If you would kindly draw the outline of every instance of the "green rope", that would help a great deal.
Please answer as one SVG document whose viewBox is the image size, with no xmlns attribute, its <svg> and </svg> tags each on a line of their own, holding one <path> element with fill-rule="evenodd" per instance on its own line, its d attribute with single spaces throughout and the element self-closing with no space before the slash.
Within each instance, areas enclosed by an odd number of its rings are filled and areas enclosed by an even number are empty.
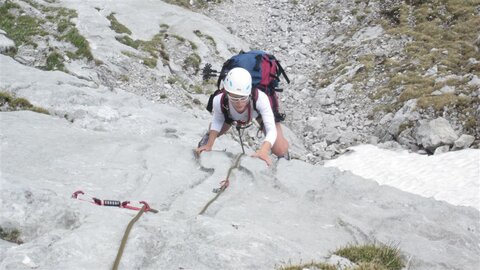
<svg viewBox="0 0 480 270">
<path fill-rule="evenodd" d="M 222 194 L 227 187 L 228 186 L 223 185 L 219 190 L 214 198 L 211 199 L 204 207 L 199 213 L 199 215 L 202 215 L 213 202 Z M 234 168 L 238 168 L 240 160 L 243 154 L 238 154 L 234 163 L 229 169 L 227 176 L 225 181 L 229 181 L 229 177 L 231 173 Z"/>
<path fill-rule="evenodd" d="M 146 206 L 144 205 L 137 215 L 130 221 L 125 232 L 119 249 L 113 266 L 112 270 L 117 270 L 126 244 L 129 234 L 135 222 L 139 219 L 141 215 L 145 212 Z"/>
</svg>

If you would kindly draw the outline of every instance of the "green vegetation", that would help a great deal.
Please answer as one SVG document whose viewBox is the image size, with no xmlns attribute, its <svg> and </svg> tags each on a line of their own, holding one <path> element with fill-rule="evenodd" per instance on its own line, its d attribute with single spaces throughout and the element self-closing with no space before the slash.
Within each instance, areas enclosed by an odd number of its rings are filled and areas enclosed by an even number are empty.
<svg viewBox="0 0 480 270">
<path fill-rule="evenodd" d="M 144 51 L 148 52 L 153 58 L 157 59 L 160 57 L 166 62 L 170 61 L 169 60 L 169 56 L 166 50 L 166 49 L 165 45 L 163 41 L 163 37 L 164 37 L 162 33 L 159 33 L 154 36 L 151 41 L 140 41 L 140 45 L 139 48 Z"/>
<path fill-rule="evenodd" d="M 178 75 L 174 75 L 169 77 L 168 76 L 167 82 L 172 85 L 176 85 L 174 84 L 180 85 L 181 88 L 185 90 L 188 90 L 189 87 L 188 86 L 184 80 L 179 76 Z"/>
<path fill-rule="evenodd" d="M 170 62 L 170 57 L 167 51 L 165 43 L 165 38 L 171 37 L 177 40 L 181 43 L 189 44 L 194 51 L 198 48 L 194 43 L 178 35 L 167 33 L 168 25 L 162 23 L 160 32 L 154 36 L 151 40 L 133 40 L 129 35 L 116 36 L 116 40 L 123 44 L 148 54 L 147 57 L 138 54 L 123 52 L 122 53 L 130 57 L 140 58 L 144 64 L 149 67 L 152 68 L 156 67 L 158 59 L 161 58 L 163 63 L 166 65 Z M 183 66 L 184 69 L 193 68 L 196 74 L 200 69 L 201 57 L 193 51 L 184 61 Z"/>
<path fill-rule="evenodd" d="M 139 59 L 142 63 L 148 67 L 153 68 L 155 68 L 157 64 L 157 58 L 155 57 L 146 57 L 140 54 L 133 53 L 128 51 L 122 51 L 122 54 L 126 55 L 126 56 Z"/>
<path fill-rule="evenodd" d="M 53 53 L 49 54 L 46 60 L 46 70 L 59 70 L 64 71 L 63 57 L 59 52 L 55 51 Z"/>
<path fill-rule="evenodd" d="M 77 50 L 74 54 L 70 54 L 69 56 L 76 59 L 77 58 L 85 57 L 89 60 L 93 60 L 93 56 L 90 49 L 88 41 L 81 35 L 80 34 L 76 28 L 72 28 L 69 32 L 60 38 L 67 41 L 68 41 L 74 45 L 77 49 Z"/>
<path fill-rule="evenodd" d="M 330 21 L 332 22 L 336 22 L 341 21 L 341 18 L 342 20 L 340 13 L 339 15 L 340 10 L 337 8 L 336 8 L 331 11 L 332 13 L 332 15 L 330 17 Z"/>
<path fill-rule="evenodd" d="M 127 36 L 117 36 L 116 39 L 120 42 L 135 49 L 137 49 L 148 53 L 151 57 L 145 57 L 139 56 L 129 53 L 121 52 L 128 56 L 133 56 L 142 59 L 143 63 L 149 67 L 153 68 L 156 67 L 158 58 L 160 57 L 163 59 L 164 63 L 168 63 L 169 59 L 169 56 L 166 50 L 165 44 L 164 44 L 163 40 L 165 33 L 160 33 L 155 35 L 150 41 L 138 40 L 134 40 Z"/>
<path fill-rule="evenodd" d="M 194 34 L 196 35 L 200 38 L 206 39 L 210 44 L 211 46 L 215 48 L 217 55 L 218 53 L 216 46 L 217 46 L 215 40 L 210 36 L 201 32 L 200 30 L 194 30 Z"/>
<path fill-rule="evenodd" d="M 444 112 L 456 114 L 463 125 L 465 132 L 476 134 L 477 123 L 471 108 L 478 108 L 480 102 L 478 98 L 469 97 L 476 89 L 466 83 L 471 77 L 466 74 L 474 74 L 480 77 L 480 63 L 468 59 L 480 60 L 480 55 L 475 47 L 480 29 L 480 16 L 478 16 L 478 1 L 470 0 L 423 0 L 421 1 L 405 1 L 393 6 L 389 6 L 381 12 L 382 18 L 382 24 L 389 34 L 395 37 L 409 37 L 412 41 L 407 44 L 400 57 L 393 60 L 385 61 L 384 66 L 386 73 L 382 74 L 388 81 L 387 85 L 379 88 L 373 98 L 387 100 L 391 105 L 381 107 L 387 111 L 395 111 L 402 107 L 405 102 L 412 99 L 417 99 L 417 107 L 421 110 L 432 110 L 435 115 L 444 115 Z M 432 95 L 433 92 L 438 90 L 447 85 L 454 89 L 456 93 L 445 93 L 438 95 Z M 427 75 L 427 70 L 436 67 L 436 71 L 431 75 Z M 439 81 L 438 78 L 450 78 L 445 82 Z"/>
<path fill-rule="evenodd" d="M 32 105 L 29 101 L 24 98 L 17 98 L 6 92 L 0 91 L 0 107 L 4 108 L 8 111 L 30 110 L 38 113 L 49 114 L 48 110 L 38 107 Z"/>
<path fill-rule="evenodd" d="M 2 239 L 6 241 L 18 244 L 23 244 L 23 242 L 20 238 L 20 231 L 16 229 L 5 229 L 0 226 L 0 239 Z"/>
<path fill-rule="evenodd" d="M 185 42 L 186 40 L 186 39 L 178 35 L 172 34 L 171 36 L 175 38 L 179 41 L 181 42 Z"/>
<path fill-rule="evenodd" d="M 431 107 L 438 111 L 442 110 L 445 107 L 455 107 L 465 109 L 471 108 L 472 100 L 470 97 L 464 96 L 459 96 L 452 94 L 449 93 L 436 96 L 423 96 L 418 99 L 417 104 L 419 108 L 425 109 Z"/>
<path fill-rule="evenodd" d="M 186 68 L 191 67 L 195 70 L 195 74 L 197 74 L 200 69 L 201 59 L 199 55 L 195 53 L 193 53 L 187 57 L 184 62 L 184 69 L 188 69 Z"/>
<path fill-rule="evenodd" d="M 110 28 L 115 31 L 115 32 L 120 34 L 124 33 L 130 35 L 133 33 L 124 25 L 119 22 L 114 15 L 115 15 L 115 13 L 111 13 L 107 18 L 110 22 Z"/>
<path fill-rule="evenodd" d="M 202 86 L 200 85 L 195 85 L 194 84 L 193 89 L 196 94 L 202 94 L 203 92 L 204 91 Z"/>
<path fill-rule="evenodd" d="M 69 19 L 78 17 L 76 10 L 69 9 L 61 7 L 59 8 L 50 8 L 42 7 L 43 11 L 48 12 L 56 12 L 56 18 L 69 18 Z"/>
<path fill-rule="evenodd" d="M 15 43 L 17 47 L 24 44 L 28 45 L 32 45 L 37 48 L 37 44 L 33 41 L 33 37 L 39 35 L 44 36 L 48 34 L 41 27 L 42 21 L 30 16 L 24 15 L 13 15 L 21 13 L 21 7 L 18 5 L 9 1 L 7 1 L 0 6 L 0 29 L 2 29 L 7 33 L 8 37 L 12 39 Z M 14 14 L 13 11 L 17 11 Z"/>
<path fill-rule="evenodd" d="M 339 61 L 335 62 L 333 68 L 327 71 L 326 72 L 322 71 L 317 72 L 314 76 L 314 82 L 317 87 L 325 87 L 331 83 L 333 82 L 333 78 L 342 74 L 346 72 L 346 68 L 349 64 L 350 63 L 344 61 L 344 58 L 339 58 Z"/>
<path fill-rule="evenodd" d="M 474 114 L 468 110 L 479 107 L 480 100 L 471 96 L 477 89 L 467 83 L 472 79 L 471 74 L 480 76 L 480 59 L 478 34 L 480 31 L 479 0 L 405 0 L 395 1 L 373 0 L 376 4 L 368 4 L 368 0 L 355 0 L 352 15 L 357 17 L 362 25 L 355 25 L 343 32 L 347 36 L 351 36 L 368 25 L 382 25 L 387 34 L 381 38 L 386 41 L 393 40 L 392 44 L 405 44 L 402 49 L 390 55 L 379 55 L 370 53 L 368 48 L 366 54 L 362 54 L 364 50 L 339 44 L 323 50 L 322 54 L 331 59 L 337 59 L 334 63 L 325 63 L 326 67 L 321 69 L 311 77 L 316 87 L 323 88 L 335 81 L 339 76 L 357 66 L 362 66 L 354 75 L 346 78 L 347 82 L 353 84 L 355 93 L 372 92 L 368 96 L 376 106 L 372 113 L 379 115 L 389 112 L 397 112 L 407 101 L 417 99 L 417 109 L 433 116 L 455 117 L 464 124 L 464 132 L 478 134 L 478 121 L 474 121 Z M 323 6 L 316 2 L 309 5 L 309 11 L 314 12 Z M 441 93 L 444 86 L 449 86 L 453 93 Z M 338 12 L 332 9 L 331 16 L 335 16 Z M 366 40 L 367 48 L 372 44 Z M 197 36 L 203 36 L 198 31 Z"/>
<path fill-rule="evenodd" d="M 191 7 L 189 2 L 191 1 L 187 0 L 165 0 L 164 2 L 171 4 L 176 5 L 187 8 L 190 8 Z"/>
<path fill-rule="evenodd" d="M 213 3 L 221 3 L 221 0 L 209 0 L 211 1 L 203 0 L 193 0 L 192 2 L 192 6 L 190 3 L 191 1 L 189 0 L 166 0 L 163 2 L 166 2 L 170 4 L 177 5 L 186 8 L 191 9 L 194 7 L 200 8 L 204 8 L 206 7 L 208 2 Z"/>
<path fill-rule="evenodd" d="M 59 33 L 63 33 L 70 25 L 71 27 L 71 23 L 66 19 L 62 18 L 63 19 L 60 19 L 57 26 L 57 30 Z"/>
<path fill-rule="evenodd" d="M 172 84 L 172 85 L 181 80 L 178 76 L 171 76 L 167 79 L 167 83 Z"/>
<path fill-rule="evenodd" d="M 142 60 L 143 60 L 143 64 L 151 68 L 155 68 L 157 64 L 157 58 L 153 57 L 143 57 Z"/>
<path fill-rule="evenodd" d="M 278 270 L 302 270 L 306 269 L 325 270 L 337 270 L 337 268 L 336 266 L 324 263 L 309 262 L 311 263 L 307 263 L 295 265 L 289 264 L 285 266 L 278 268 Z"/>
<path fill-rule="evenodd" d="M 399 270 L 405 266 L 405 265 L 400 255 L 399 249 L 395 247 L 383 245 L 371 244 L 367 244 L 365 245 L 357 246 L 351 245 L 341 249 L 337 250 L 334 254 L 346 258 L 355 263 L 360 265 L 361 264 L 367 266 L 369 265 L 379 267 L 377 268 L 365 268 L 368 269 L 378 269 Z"/>
<path fill-rule="evenodd" d="M 95 60 L 91 52 L 88 42 L 77 30 L 71 20 L 78 16 L 76 11 L 70 9 L 44 6 L 34 1 L 28 0 L 23 1 L 43 13 L 48 23 L 44 19 L 30 16 L 17 4 L 7 0 L 0 7 L 0 28 L 6 31 L 8 37 L 14 41 L 17 47 L 25 45 L 30 45 L 37 48 L 37 42 L 42 41 L 50 45 L 49 40 L 53 38 L 71 43 L 78 49 L 74 52 L 68 51 L 64 52 L 52 47 L 47 48 L 50 53 L 43 55 L 46 59 L 46 66 L 40 67 L 49 70 L 57 70 L 66 71 L 64 64 L 64 54 L 68 55 L 72 59 L 86 58 L 88 60 Z M 7 52 L 13 57 L 15 53 Z M 95 61 L 96 65 L 101 62 Z M 52 22 L 54 25 L 53 29 L 51 26 Z"/>
<path fill-rule="evenodd" d="M 123 44 L 133 48 L 138 49 L 141 43 L 141 41 L 139 40 L 134 40 L 128 36 L 124 35 L 125 36 L 115 36 L 116 40 Z"/>
<path fill-rule="evenodd" d="M 358 266 L 351 268 L 346 268 L 349 270 L 401 270 L 405 265 L 401 256 L 399 249 L 395 247 L 378 244 L 366 244 L 357 246 L 353 245 L 338 249 L 333 254 L 346 258 Z M 277 269 L 279 270 L 302 270 L 306 268 L 310 269 L 331 270 L 335 270 L 340 269 L 337 265 L 333 265 L 324 263 L 311 262 L 303 264 L 293 265 L 290 263 Z"/>
<path fill-rule="evenodd" d="M 480 31 L 480 18 L 475 11 L 478 6 L 478 1 L 468 0 L 425 0 L 421 1 L 406 1 L 381 11 L 383 19 L 382 24 L 389 34 L 396 36 L 409 36 L 413 40 L 406 45 L 403 59 L 392 63 L 388 70 L 398 70 L 402 73 L 393 72 L 387 75 L 390 79 L 389 87 L 404 87 L 404 91 L 400 97 L 400 102 L 404 102 L 409 99 L 428 96 L 435 85 L 435 81 L 429 77 L 421 77 L 428 69 L 434 66 L 438 67 L 438 77 L 454 74 L 462 76 L 468 73 L 480 74 L 480 64 L 468 64 L 470 58 L 478 59 L 480 55 L 476 52 L 474 43 Z M 466 89 L 466 84 L 457 85 L 460 91 Z M 412 80 L 406 78 L 416 75 Z"/>
</svg>

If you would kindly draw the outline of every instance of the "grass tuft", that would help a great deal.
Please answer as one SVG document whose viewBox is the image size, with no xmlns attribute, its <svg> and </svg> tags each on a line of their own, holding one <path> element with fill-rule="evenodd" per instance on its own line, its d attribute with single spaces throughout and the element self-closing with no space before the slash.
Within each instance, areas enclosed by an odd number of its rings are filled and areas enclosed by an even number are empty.
<svg viewBox="0 0 480 270">
<path fill-rule="evenodd" d="M 121 34 L 125 33 L 126 34 L 131 35 L 132 33 L 127 27 L 119 22 L 114 15 L 115 15 L 115 13 L 111 13 L 107 18 L 110 22 L 110 28 L 116 32 L 117 33 Z"/>
<path fill-rule="evenodd" d="M 64 62 L 64 58 L 63 57 L 60 53 L 55 51 L 48 55 L 46 62 L 46 65 L 45 69 L 48 70 L 60 70 L 64 71 L 65 70 L 63 62 Z"/>
<path fill-rule="evenodd" d="M 200 38 L 204 38 L 205 39 L 216 49 L 216 45 L 217 46 L 215 41 L 214 38 L 209 35 L 203 33 L 199 30 L 195 30 L 193 31 L 195 35 L 196 35 Z M 218 51 L 217 52 L 218 54 Z"/>
<path fill-rule="evenodd" d="M 350 245 L 339 249 L 332 253 L 347 259 L 356 264 L 356 266 L 347 269 L 350 270 L 401 270 L 405 265 L 401 257 L 399 249 L 397 247 L 382 245 L 368 244 L 366 245 Z M 336 270 L 345 269 L 338 265 L 315 262 L 313 261 L 309 263 L 297 264 L 288 263 L 276 269 L 279 270 L 303 270 L 307 269 L 324 270 Z"/>
<path fill-rule="evenodd" d="M 144 57 L 146 58 L 142 58 L 143 62 L 143 64 L 151 68 L 155 68 L 157 64 L 157 58 L 151 57 Z"/>
<path fill-rule="evenodd" d="M 116 40 L 123 44 L 131 47 L 135 49 L 138 49 L 141 43 L 142 42 L 138 40 L 134 40 L 128 36 L 115 36 Z"/>
<path fill-rule="evenodd" d="M 49 114 L 48 110 L 45 109 L 40 107 L 33 106 L 27 99 L 23 98 L 17 98 L 6 92 L 0 91 L 0 106 L 2 110 L 11 111 L 28 110 L 33 111 L 38 113 Z"/>
<path fill-rule="evenodd" d="M 424 109 L 431 107 L 438 111 L 442 111 L 446 107 L 469 108 L 473 105 L 471 97 L 463 96 L 459 96 L 450 93 L 444 94 L 436 96 L 423 96 L 417 100 L 417 107 Z"/>
<path fill-rule="evenodd" d="M 189 67 L 193 68 L 195 70 L 195 74 L 197 74 L 200 69 L 201 59 L 199 55 L 195 53 L 193 53 L 187 57 L 184 61 L 184 66 L 183 64 L 184 69 L 187 69 Z"/>
<path fill-rule="evenodd" d="M 0 226 L 0 239 L 2 239 L 6 241 L 18 244 L 23 244 L 23 242 L 20 238 L 21 233 L 20 232 L 19 230 L 15 229 L 5 229 Z"/>
<path fill-rule="evenodd" d="M 308 263 L 296 265 L 289 264 L 285 266 L 278 268 L 278 270 L 303 270 L 307 269 L 324 270 L 337 270 L 337 268 L 335 265 L 325 264 L 327 263 L 322 263 L 310 262 L 312 263 Z"/>
<path fill-rule="evenodd" d="M 33 41 L 33 37 L 37 35 L 46 35 L 47 33 L 41 28 L 40 24 L 40 20 L 30 16 L 24 15 L 15 16 L 15 15 L 9 11 L 21 10 L 20 6 L 16 4 L 9 1 L 7 1 L 0 6 L 0 29 L 2 29 L 6 32 L 8 37 L 12 39 L 15 43 L 17 47 L 24 44 L 32 45 L 37 48 L 37 44 Z"/>
<path fill-rule="evenodd" d="M 84 57 L 88 59 L 89 60 L 93 60 L 93 55 L 92 55 L 88 41 L 80 34 L 76 28 L 73 28 L 66 34 L 61 37 L 62 39 L 67 41 L 71 43 L 76 47 L 77 47 L 77 51 L 73 54 L 78 58 L 79 57 Z"/>
<path fill-rule="evenodd" d="M 366 267 L 370 268 L 358 268 L 361 269 L 376 269 L 399 270 L 405 266 L 405 265 L 401 257 L 399 249 L 397 247 L 384 245 L 372 244 L 366 244 L 358 246 L 350 245 L 338 250 L 333 254 L 346 258 L 355 263 L 359 265 L 362 264 Z M 376 264 L 379 268 L 374 268 Z"/>
</svg>

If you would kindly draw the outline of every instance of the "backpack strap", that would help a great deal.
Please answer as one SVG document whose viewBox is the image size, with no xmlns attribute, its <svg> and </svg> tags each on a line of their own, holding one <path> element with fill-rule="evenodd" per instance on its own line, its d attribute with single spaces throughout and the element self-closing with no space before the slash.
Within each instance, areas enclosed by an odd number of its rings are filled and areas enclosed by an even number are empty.
<svg viewBox="0 0 480 270">
<path fill-rule="evenodd" d="M 224 115 L 226 125 L 227 124 L 231 125 L 236 122 L 237 128 L 246 128 L 250 126 L 251 125 L 252 115 L 252 107 L 251 103 L 252 103 L 255 109 L 255 102 L 250 100 L 251 104 L 250 102 L 248 105 L 248 116 L 247 121 L 234 121 L 230 116 L 230 110 L 228 98 L 228 94 L 224 91 L 222 92 L 221 101 L 221 106 L 222 112 Z M 259 115 L 258 111 L 257 112 Z"/>
<path fill-rule="evenodd" d="M 275 56 L 268 54 L 270 55 L 268 55 L 270 59 L 275 61 L 278 68 L 280 75 L 281 73 L 287 82 L 288 83 L 290 83 L 290 80 L 286 74 L 286 73 L 282 66 L 281 65 L 279 60 L 275 58 Z M 279 79 L 278 76 L 277 78 Z"/>
<path fill-rule="evenodd" d="M 258 71 L 256 72 L 260 71 L 261 64 L 263 56 L 264 55 L 259 54 L 255 57 L 256 63 L 255 61 L 255 65 L 253 69 L 253 70 Z"/>
<path fill-rule="evenodd" d="M 280 72 L 284 77 L 288 84 L 289 82 L 290 84 L 290 79 L 289 79 L 280 63 L 280 61 L 276 60 L 277 64 L 278 67 Z"/>
<path fill-rule="evenodd" d="M 283 114 L 279 112 L 278 99 L 275 92 L 273 92 L 272 95 L 267 95 L 271 107 L 274 115 L 275 122 L 281 122 L 285 120 L 285 114 Z M 256 88 L 252 91 L 252 95 L 253 107 L 255 111 L 256 111 L 258 115 L 261 115 L 259 111 L 257 110 L 256 103 L 258 99 L 258 91 L 260 91 Z"/>
<path fill-rule="evenodd" d="M 232 125 L 233 121 L 234 122 L 232 118 L 230 116 L 229 111 L 228 96 L 225 91 L 222 91 L 221 96 L 221 109 L 225 119 L 225 123 L 229 125 Z"/>
</svg>

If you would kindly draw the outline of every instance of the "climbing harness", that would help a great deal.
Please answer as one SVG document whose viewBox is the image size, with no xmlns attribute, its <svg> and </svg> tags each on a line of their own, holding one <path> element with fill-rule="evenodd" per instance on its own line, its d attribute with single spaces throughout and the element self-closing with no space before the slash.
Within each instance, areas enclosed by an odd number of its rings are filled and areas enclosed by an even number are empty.
<svg viewBox="0 0 480 270">
<path fill-rule="evenodd" d="M 145 205 L 141 208 L 139 212 L 129 223 L 122 239 L 120 247 L 117 253 L 117 254 L 112 270 L 117 270 L 127 241 L 130 232 L 134 224 L 140 217 L 144 212 L 151 210 L 148 206 L 148 204 L 143 204 Z"/>
<path fill-rule="evenodd" d="M 252 121 L 245 122 L 241 121 L 234 121 L 233 120 L 232 125 L 235 125 L 238 135 L 242 149 L 243 154 L 245 154 L 245 152 L 242 137 L 245 132 L 245 130 L 254 124 L 254 122 Z M 242 132 L 240 131 L 243 130 Z"/>
<path fill-rule="evenodd" d="M 213 189 L 213 192 L 216 193 L 215 197 L 210 200 L 199 213 L 199 215 L 202 215 L 213 202 L 224 192 L 229 185 L 229 178 L 231 173 L 233 169 L 238 168 L 240 161 L 241 157 L 245 154 L 238 154 L 234 163 L 229 169 L 226 179 L 220 182 L 220 187 L 218 188 Z"/>
<path fill-rule="evenodd" d="M 132 210 L 140 211 L 143 207 L 145 207 L 145 212 L 149 212 L 158 213 L 158 210 L 151 208 L 147 202 L 143 201 L 139 201 L 139 204 L 142 204 L 143 206 L 142 208 L 134 206 L 132 206 L 130 201 L 126 201 L 110 200 L 102 200 L 92 196 L 85 194 L 83 191 L 79 190 L 77 191 L 76 191 L 72 194 L 72 198 L 87 202 L 101 206 L 109 206 L 129 209 Z"/>
</svg>

